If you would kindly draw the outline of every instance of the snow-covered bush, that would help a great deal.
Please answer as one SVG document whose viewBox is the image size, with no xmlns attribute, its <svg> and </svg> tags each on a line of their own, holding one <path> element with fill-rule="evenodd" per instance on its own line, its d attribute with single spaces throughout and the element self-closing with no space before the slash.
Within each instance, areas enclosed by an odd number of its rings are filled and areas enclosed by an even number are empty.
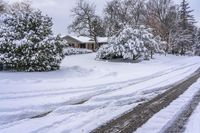
<svg viewBox="0 0 200 133">
<path fill-rule="evenodd" d="M 196 28 L 195 35 L 195 43 L 194 50 L 193 50 L 195 55 L 200 56 L 200 28 L 198 28 L 197 30 Z"/>
<path fill-rule="evenodd" d="M 64 55 L 71 55 L 84 54 L 92 53 L 94 51 L 87 49 L 80 48 L 66 47 L 68 48 L 64 48 Z"/>
<path fill-rule="evenodd" d="M 106 45 L 102 45 L 97 52 L 96 58 L 99 59 L 108 59 L 119 58 L 120 57 L 120 53 L 119 55 L 117 51 L 117 47 L 114 46 L 116 45 L 110 44 L 104 44 Z"/>
<path fill-rule="evenodd" d="M 172 46 L 171 48 L 172 54 L 177 54 L 184 55 L 189 52 L 192 52 L 193 36 L 188 30 L 179 30 L 172 32 L 170 36 L 171 39 L 170 39 Z"/>
<path fill-rule="evenodd" d="M 156 36 L 154 39 L 155 43 L 152 44 L 154 44 L 152 48 L 153 52 L 156 53 L 165 54 L 168 46 L 167 47 L 167 42 L 166 41 L 162 41 L 162 38 L 160 36 Z"/>
<path fill-rule="evenodd" d="M 25 71 L 46 71 L 55 70 L 59 69 L 59 66 L 63 57 L 63 44 L 62 39 L 58 36 L 54 38 L 52 31 L 52 19 L 47 16 L 42 15 L 41 11 L 28 8 L 18 10 L 10 10 L 10 12 L 2 15 L 1 17 L 0 38 L 0 62 L 2 62 L 4 70 Z"/>
<path fill-rule="evenodd" d="M 194 53 L 195 51 L 195 55 L 200 56 L 200 43 L 198 44 L 196 44 L 195 49 Z"/>
<path fill-rule="evenodd" d="M 108 59 L 117 58 L 130 59 L 135 60 L 141 57 L 144 59 L 149 59 L 152 55 L 153 57 L 153 53 L 161 51 L 159 46 L 161 41 L 155 39 L 152 33 L 151 34 L 151 29 L 147 28 L 144 27 L 146 26 L 138 26 L 133 28 L 129 26 L 125 26 L 123 30 L 116 35 L 114 37 L 110 38 L 109 43 L 103 46 L 98 50 L 97 54 L 97 58 L 100 59 Z"/>
</svg>

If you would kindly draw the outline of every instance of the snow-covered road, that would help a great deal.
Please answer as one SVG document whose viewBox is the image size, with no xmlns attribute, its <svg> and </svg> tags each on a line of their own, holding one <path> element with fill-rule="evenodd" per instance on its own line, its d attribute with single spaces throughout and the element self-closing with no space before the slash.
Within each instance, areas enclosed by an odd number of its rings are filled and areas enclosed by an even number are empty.
<svg viewBox="0 0 200 133">
<path fill-rule="evenodd" d="M 44 73 L 22 73 L 0 72 L 0 133 L 7 133 L 20 131 L 20 133 L 37 132 L 50 132 L 54 133 L 63 132 L 88 132 L 108 121 L 128 111 L 140 103 L 152 98 L 165 91 L 167 86 L 181 81 L 197 70 L 200 66 L 200 57 L 182 57 L 167 55 L 169 56 L 163 56 L 157 55 L 156 59 L 139 63 L 124 63 L 112 62 L 94 61 L 95 54 L 89 54 L 87 55 L 79 55 L 66 57 L 63 63 L 60 71 Z"/>
<path fill-rule="evenodd" d="M 176 128 L 181 128 L 182 125 L 178 125 L 178 127 L 173 127 L 176 123 L 177 125 L 177 120 L 181 115 L 182 112 L 186 111 L 191 108 L 189 104 L 195 102 L 193 98 L 197 95 L 200 96 L 200 79 L 190 87 L 185 93 L 180 96 L 175 100 L 168 106 L 157 113 L 142 126 L 143 127 L 138 128 L 136 132 L 134 133 L 153 133 L 176 132 L 180 132 L 179 129 L 172 129 L 177 131 L 172 131 L 171 127 Z M 198 130 L 199 125 L 199 121 L 198 123 L 197 120 L 195 124 L 194 120 L 196 119 L 191 118 L 189 125 L 186 128 L 186 132 L 191 133 L 199 133 L 195 128 L 191 128 L 191 123 L 193 122 L 193 124 L 197 126 L 197 128 Z M 196 115 L 198 114 L 193 114 Z M 183 124 L 185 123 L 180 123 Z M 194 117 L 193 115 L 192 117 Z M 186 119 L 185 117 L 184 119 Z"/>
</svg>

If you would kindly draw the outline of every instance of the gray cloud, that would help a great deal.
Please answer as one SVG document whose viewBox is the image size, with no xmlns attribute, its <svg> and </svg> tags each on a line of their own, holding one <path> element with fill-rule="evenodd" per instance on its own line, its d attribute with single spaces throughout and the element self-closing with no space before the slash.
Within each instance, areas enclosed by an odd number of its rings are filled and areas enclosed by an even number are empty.
<svg viewBox="0 0 200 133">
<path fill-rule="evenodd" d="M 54 25 L 53 27 L 54 33 L 59 34 L 59 33 L 63 34 L 67 34 L 67 27 L 71 22 L 72 21 L 71 14 L 71 10 L 75 5 L 77 1 L 78 0 L 32 0 L 33 7 L 37 8 L 43 11 L 44 13 L 49 15 L 53 19 Z M 198 0 L 189 0 L 191 5 L 191 8 L 195 10 L 194 13 L 195 17 L 198 21 L 198 25 L 200 26 L 200 10 L 199 5 L 200 7 L 200 1 Z M 102 12 L 105 5 L 108 0 L 87 0 L 90 2 L 96 4 L 97 8 L 97 13 L 102 16 Z M 19 0 L 6 0 L 6 1 L 11 3 L 12 2 L 21 1 Z M 177 2 L 175 3 L 180 3 L 181 0 L 174 0 Z"/>
</svg>

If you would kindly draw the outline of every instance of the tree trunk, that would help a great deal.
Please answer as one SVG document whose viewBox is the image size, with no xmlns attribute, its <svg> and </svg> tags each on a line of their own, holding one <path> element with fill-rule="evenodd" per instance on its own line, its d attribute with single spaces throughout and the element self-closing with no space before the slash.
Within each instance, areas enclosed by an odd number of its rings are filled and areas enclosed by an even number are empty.
<svg viewBox="0 0 200 133">
<path fill-rule="evenodd" d="M 99 50 L 99 45 L 98 40 L 96 34 L 94 37 L 95 47 L 95 52 L 98 48 Z"/>
</svg>

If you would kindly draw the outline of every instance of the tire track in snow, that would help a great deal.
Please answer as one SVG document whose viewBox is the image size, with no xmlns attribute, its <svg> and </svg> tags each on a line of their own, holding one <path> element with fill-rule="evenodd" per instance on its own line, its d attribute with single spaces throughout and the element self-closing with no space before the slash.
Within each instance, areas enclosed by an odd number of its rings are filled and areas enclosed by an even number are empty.
<svg viewBox="0 0 200 133">
<path fill-rule="evenodd" d="M 64 119 L 57 121 L 56 121 L 52 123 L 50 123 L 43 127 L 37 130 L 38 131 L 43 131 L 44 129 L 44 133 L 46 130 L 51 130 L 51 128 L 49 127 L 55 128 L 55 125 L 60 125 L 61 124 L 62 125 L 64 123 L 69 123 L 67 122 L 69 118 L 65 118 L 67 119 L 62 120 Z M 83 106 L 85 105 L 80 105 L 84 107 L 80 109 L 77 108 L 76 110 L 84 111 L 83 110 L 85 107 L 87 110 L 84 110 L 87 112 L 92 110 L 88 110 L 88 108 L 87 105 Z M 100 106 L 95 106 L 90 109 L 100 108 L 101 104 Z M 178 75 L 182 75 L 183 72 L 181 70 L 181 74 L 180 71 Z M 66 112 L 64 108 L 63 113 L 69 113 L 71 112 Z M 72 116 L 75 117 L 76 117 L 77 114 L 76 113 Z M 119 104 L 121 102 L 119 99 Z M 141 102 L 139 101 L 134 101 L 137 102 Z M 157 90 L 156 88 L 155 92 Z M 146 92 L 145 92 L 145 93 L 149 94 Z M 45 117 L 48 118 L 48 116 Z M 126 99 L 121 99 L 124 100 Z M 130 104 L 132 103 L 127 103 Z M 104 104 L 103 106 L 105 106 Z M 121 106 L 120 104 L 119 106 Z M 187 70 L 188 72 L 188 69 Z M 145 95 L 144 96 L 145 98 Z"/>
<path fill-rule="evenodd" d="M 193 98 L 189 104 L 187 106 L 177 118 L 176 120 L 169 124 L 171 125 L 166 129 L 164 129 L 166 130 L 162 132 L 165 133 L 181 133 L 185 131 L 185 126 L 187 123 L 187 122 L 192 114 L 199 104 L 200 102 L 200 90 Z"/>
<path fill-rule="evenodd" d="M 87 90 L 87 94 L 85 94 L 83 93 L 82 97 L 84 98 L 79 99 L 79 97 L 74 97 L 73 100 L 70 100 L 59 103 L 53 103 L 49 104 L 49 106 L 58 107 L 58 106 L 69 105 L 74 105 L 83 101 L 86 101 L 92 98 L 93 97 L 97 97 L 95 96 L 101 95 L 112 92 L 118 90 L 134 85 L 148 81 L 153 79 L 158 78 L 162 76 L 164 76 L 170 73 L 174 72 L 174 69 L 173 71 L 167 72 L 163 74 L 155 76 L 151 76 L 151 78 L 147 78 L 146 80 L 139 81 L 135 83 L 131 83 L 127 84 L 126 82 L 122 84 L 123 83 L 112 84 L 107 86 L 99 87 L 95 88 L 94 91 L 88 92 Z M 11 111 L 17 111 L 19 109 L 13 109 L 13 108 L 10 110 L 10 109 L 1 109 L 0 113 L 1 112 L 5 112 L 4 111 L 8 112 L 9 110 Z M 186 68 L 188 68 L 184 66 L 184 67 L 177 69 L 176 67 L 175 71 L 176 71 Z M 31 109 L 38 109 L 39 107 L 33 105 Z M 48 105 L 45 104 L 46 109 Z M 64 97 L 63 93 L 62 95 L 58 95 L 58 96 L 62 96 L 63 95 Z M 189 66 L 193 66 L 194 64 L 193 65 L 189 65 Z M 44 106 L 42 105 L 37 105 L 40 106 Z M 77 93 L 80 94 L 82 93 Z M 52 96 L 54 96 L 53 94 Z M 112 89 L 109 89 L 110 88 Z M 98 91 L 95 91 L 96 90 Z"/>
<path fill-rule="evenodd" d="M 95 130 L 90 133 L 101 133 L 99 132 L 108 133 L 117 133 L 115 132 L 122 133 L 131 133 L 148 121 L 152 116 L 161 110 L 166 107 L 174 100 L 179 96 L 185 92 L 189 87 L 191 85 L 195 82 L 197 81 L 197 80 L 200 76 L 200 69 L 194 73 L 192 76 L 183 82 L 177 85 L 176 85 L 169 90 L 153 99 L 148 102 L 142 104 L 136 107 L 131 111 L 124 115 L 115 119 L 116 120 L 112 120 L 106 124 L 101 126 Z"/>
<path fill-rule="evenodd" d="M 32 132 L 34 132 L 43 133 L 51 131 L 50 132 L 53 130 L 54 132 L 56 131 L 60 131 L 59 125 L 61 125 L 61 127 L 67 123 L 69 123 L 67 122 L 71 120 L 66 118 L 66 120 L 58 121 L 51 123 L 49 123 L 49 125 L 39 129 L 35 131 Z M 147 96 L 143 95 L 144 96 L 139 99 L 138 98 L 134 98 L 130 101 L 133 103 L 124 103 L 126 100 L 124 99 L 120 100 L 122 99 L 118 99 L 117 103 L 116 104 L 118 103 L 119 104 L 118 107 L 120 108 L 121 106 L 125 106 L 123 105 L 124 104 L 135 104 L 143 102 L 145 102 L 145 97 Z M 69 128 L 65 128 L 67 129 L 62 131 L 62 130 L 61 128 L 61 132 L 71 132 L 73 133 L 73 130 L 70 130 Z M 62 113 L 60 112 L 64 113 L 68 113 L 69 112 L 65 112 L 65 108 L 62 112 L 62 109 L 55 112 Z M 79 127 L 83 126 L 83 123 L 81 124 L 76 126 L 76 128 L 81 128 Z M 91 123 L 91 120 L 87 120 L 88 119 L 84 120 L 88 122 L 85 123 Z M 151 94 L 151 92 L 147 93 L 148 92 L 143 93 L 147 95 Z M 82 114 L 82 109 L 78 109 L 77 107 L 77 110 L 81 110 L 80 111 Z M 86 110 L 86 112 L 92 111 L 92 109 L 90 110 Z M 76 117 L 76 113 L 75 112 L 74 117 Z M 86 104 L 85 107 L 86 108 L 88 108 Z M 72 121 L 76 122 L 72 119 L 71 121 L 74 122 Z M 66 125 L 69 127 L 70 127 L 70 125 Z M 157 91 L 158 91 L 158 89 L 154 90 Z M 167 88 L 163 88 L 163 90 L 165 89 Z M 98 107 L 101 108 L 103 107 Z M 81 131 L 76 131 L 79 132 Z M 153 91 L 152 93 L 154 93 Z M 148 100 L 147 98 L 146 100 Z M 123 104 L 120 104 L 122 103 L 123 103 Z M 74 127 L 73 128 L 74 130 Z"/>
<path fill-rule="evenodd" d="M 116 82 L 107 84 L 103 84 L 95 86 L 79 87 L 73 88 L 57 89 L 49 90 L 33 91 L 29 91 L 13 93 L 11 92 L 4 93 L 0 93 L 0 100 L 4 100 L 22 98 L 38 97 L 43 96 L 50 96 L 62 94 L 66 93 L 71 94 L 79 92 L 83 92 L 90 91 L 98 89 L 98 90 L 101 89 L 105 88 L 107 86 L 119 84 L 125 84 L 124 87 L 130 86 L 136 84 L 150 80 L 154 78 L 155 78 L 171 73 L 175 71 L 185 69 L 183 68 L 191 67 L 196 65 L 200 65 L 199 63 L 193 63 L 195 64 L 185 65 L 180 67 L 170 68 L 145 77 L 134 79 L 129 80 L 121 82 Z"/>
<path fill-rule="evenodd" d="M 112 90 L 106 91 L 104 93 L 100 93 L 95 95 L 92 95 L 86 98 L 70 104 L 70 102 L 68 105 L 71 105 L 79 103 L 83 101 L 86 101 L 93 97 L 107 93 L 117 90 L 122 89 L 126 87 L 141 83 L 146 82 L 146 81 L 161 77 L 162 76 L 172 73 L 175 71 L 181 70 L 187 68 L 194 67 L 192 66 L 199 64 L 197 63 L 194 64 L 185 66 L 178 68 L 170 69 L 166 72 L 163 71 L 163 73 L 158 73 L 153 76 L 151 76 L 147 78 L 144 81 L 144 77 L 143 80 L 141 79 L 142 80 L 135 83 L 131 83 L 123 85 L 120 87 L 116 88 Z M 28 118 L 32 117 L 36 117 L 37 116 L 45 113 L 51 111 L 55 110 L 55 109 L 60 107 L 61 106 L 67 105 L 68 104 L 66 103 L 62 104 L 58 104 L 52 105 L 52 104 L 48 106 L 52 106 L 54 107 L 49 110 L 45 111 L 44 112 L 40 110 L 39 113 L 37 113 L 33 111 L 34 113 L 31 115 L 29 115 L 23 118 L 17 119 L 19 120 Z M 107 86 L 100 86 L 105 88 Z M 119 86 L 120 84 L 122 82 L 119 82 L 119 85 L 116 86 Z M 45 107 L 46 108 L 47 108 L 46 104 Z M 94 88 L 97 89 L 98 91 L 98 88 Z M 37 111 L 37 107 L 36 110 L 34 111 Z M 128 82 L 130 82 L 129 80 Z M 123 81 L 122 83 L 124 83 Z M 113 85 L 112 83 L 111 85 Z M 108 85 L 107 87 L 109 87 Z M 112 86 L 111 88 L 113 88 Z"/>
</svg>

